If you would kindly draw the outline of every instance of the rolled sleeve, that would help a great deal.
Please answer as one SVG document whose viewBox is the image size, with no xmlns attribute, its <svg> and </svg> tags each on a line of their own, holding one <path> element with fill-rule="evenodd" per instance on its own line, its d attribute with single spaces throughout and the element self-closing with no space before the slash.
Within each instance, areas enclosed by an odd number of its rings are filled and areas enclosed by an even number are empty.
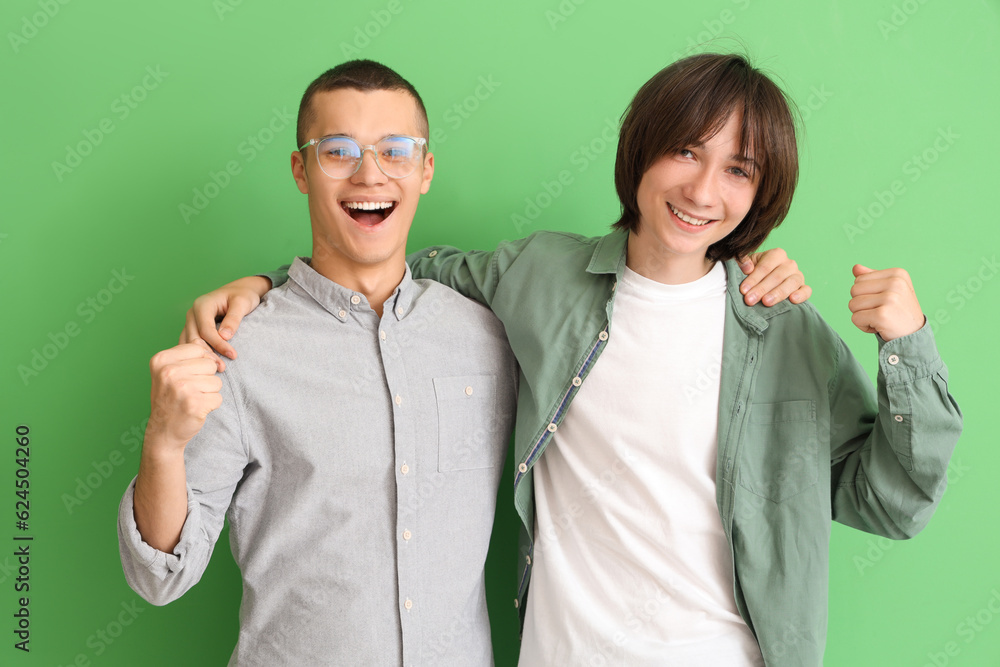
<svg viewBox="0 0 1000 667">
<path fill-rule="evenodd" d="M 135 478 L 127 487 L 119 507 L 118 528 L 120 555 L 126 579 L 132 588 L 151 604 L 164 605 L 178 598 L 198 582 L 207 566 L 224 523 L 226 513 L 247 462 L 247 453 L 242 440 L 237 396 L 232 387 L 234 367 L 222 376 L 222 405 L 208 415 L 204 427 L 185 447 L 185 467 L 187 487 L 187 514 L 178 543 L 171 553 L 162 552 L 144 541 L 137 528 L 134 516 L 134 498 Z"/>
<path fill-rule="evenodd" d="M 204 545 L 203 530 L 201 524 L 201 508 L 190 488 L 187 489 L 188 499 L 188 512 L 178 543 L 172 553 L 161 552 L 144 541 L 136 525 L 134 515 L 135 477 L 126 490 L 120 503 L 118 519 L 118 530 L 120 553 L 124 572 L 129 585 L 152 604 L 162 605 L 176 599 L 197 582 L 208 559 L 199 548 L 199 543 Z M 193 561 L 201 561 L 202 567 L 185 567 Z"/>
</svg>

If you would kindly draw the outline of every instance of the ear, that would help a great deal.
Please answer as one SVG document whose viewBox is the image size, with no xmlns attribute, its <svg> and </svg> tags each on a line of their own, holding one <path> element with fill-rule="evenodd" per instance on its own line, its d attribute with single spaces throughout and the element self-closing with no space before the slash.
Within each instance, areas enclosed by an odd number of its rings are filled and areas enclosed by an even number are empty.
<svg viewBox="0 0 1000 667">
<path fill-rule="evenodd" d="M 420 194 L 426 194 L 429 190 L 434 171 L 434 153 L 428 152 L 424 160 Z"/>
<path fill-rule="evenodd" d="M 305 156 L 299 151 L 293 151 L 291 154 L 291 168 L 294 179 L 299 190 L 303 194 L 309 194 L 307 171 L 306 173 Z"/>
</svg>

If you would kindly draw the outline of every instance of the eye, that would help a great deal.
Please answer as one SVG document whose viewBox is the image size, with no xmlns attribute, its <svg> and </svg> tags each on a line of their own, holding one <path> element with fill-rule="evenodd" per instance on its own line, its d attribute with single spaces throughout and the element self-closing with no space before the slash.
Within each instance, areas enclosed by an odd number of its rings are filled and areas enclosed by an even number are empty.
<svg viewBox="0 0 1000 667">
<path fill-rule="evenodd" d="M 680 149 L 677 154 L 681 157 L 694 157 L 694 156 L 691 150 L 687 149 Z"/>
<path fill-rule="evenodd" d="M 738 167 L 732 167 L 729 172 L 740 178 L 745 179 L 750 179 L 749 173 L 743 169 Z"/>
<path fill-rule="evenodd" d="M 408 151 L 403 148 L 387 148 L 382 151 L 383 157 L 394 160 L 399 160 L 408 158 Z"/>
</svg>

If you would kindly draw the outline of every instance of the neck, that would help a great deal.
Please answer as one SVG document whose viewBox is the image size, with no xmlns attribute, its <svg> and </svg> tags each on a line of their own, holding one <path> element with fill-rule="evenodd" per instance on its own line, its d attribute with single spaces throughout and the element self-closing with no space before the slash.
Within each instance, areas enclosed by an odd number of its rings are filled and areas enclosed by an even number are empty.
<svg viewBox="0 0 1000 667">
<path fill-rule="evenodd" d="M 370 265 L 366 264 L 362 265 L 351 262 L 341 257 L 333 257 L 328 253 L 317 252 L 316 247 L 311 262 L 312 268 L 325 277 L 347 289 L 363 294 L 374 311 L 381 318 L 385 301 L 390 297 L 405 275 L 405 257 L 393 258 L 384 262 Z"/>
<path fill-rule="evenodd" d="M 638 232 L 630 232 L 628 240 L 626 263 L 629 269 L 651 280 L 665 284 L 674 285 L 689 283 L 703 277 L 712 269 L 714 262 L 708 259 L 704 253 L 682 254 L 674 252 L 652 239 L 640 238 Z"/>
</svg>

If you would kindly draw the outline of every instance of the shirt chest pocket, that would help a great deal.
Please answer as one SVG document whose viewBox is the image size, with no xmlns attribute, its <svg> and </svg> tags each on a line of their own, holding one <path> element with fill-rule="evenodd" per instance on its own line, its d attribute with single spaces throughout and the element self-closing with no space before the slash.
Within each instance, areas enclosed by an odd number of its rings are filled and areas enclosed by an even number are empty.
<svg viewBox="0 0 1000 667">
<path fill-rule="evenodd" d="M 433 379 L 437 409 L 438 427 L 438 472 L 492 468 L 501 465 L 504 454 L 505 438 L 497 393 L 497 377 L 490 375 L 439 377 Z"/>
<path fill-rule="evenodd" d="M 740 456 L 739 482 L 742 487 L 754 494 L 779 503 L 799 494 L 817 483 L 819 463 L 815 402 L 811 400 L 797 400 L 776 403 L 752 404 L 746 434 Z"/>
</svg>

